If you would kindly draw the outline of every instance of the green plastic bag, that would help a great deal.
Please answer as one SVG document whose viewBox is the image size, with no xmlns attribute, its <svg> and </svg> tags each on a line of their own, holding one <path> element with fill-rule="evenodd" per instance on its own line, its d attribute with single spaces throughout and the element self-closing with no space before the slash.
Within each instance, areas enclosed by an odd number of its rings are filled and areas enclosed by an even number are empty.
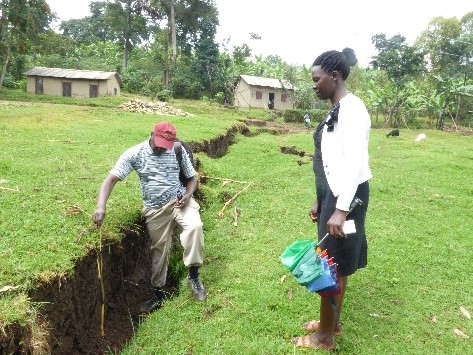
<svg viewBox="0 0 473 355">
<path fill-rule="evenodd" d="M 307 240 L 297 240 L 292 244 L 286 248 L 286 249 L 280 257 L 281 262 L 285 268 L 292 272 L 296 267 L 300 261 L 304 256 L 309 249 L 314 250 L 316 245 L 315 241 Z"/>
<path fill-rule="evenodd" d="M 324 272 L 324 269 L 321 258 L 317 256 L 314 248 L 308 249 L 292 271 L 292 274 L 295 276 L 298 283 L 304 286 L 307 286 L 311 284 L 322 276 Z"/>
</svg>

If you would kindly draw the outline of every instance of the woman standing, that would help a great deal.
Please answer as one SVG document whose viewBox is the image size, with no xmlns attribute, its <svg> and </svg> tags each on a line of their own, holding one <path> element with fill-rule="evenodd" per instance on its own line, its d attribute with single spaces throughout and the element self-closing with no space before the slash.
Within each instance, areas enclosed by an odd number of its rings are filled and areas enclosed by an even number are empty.
<svg viewBox="0 0 473 355">
<path fill-rule="evenodd" d="M 369 180 L 372 176 L 368 163 L 368 144 L 371 121 L 368 112 L 363 102 L 356 96 L 347 92 L 345 82 L 350 72 L 350 67 L 358 63 L 353 49 L 346 48 L 341 52 L 332 50 L 322 53 L 314 62 L 312 68 L 312 77 L 314 84 L 314 90 L 319 99 L 331 101 L 332 107 L 327 116 L 320 124 L 314 133 L 315 154 L 313 167 L 316 180 L 316 192 L 317 198 L 310 212 L 311 221 L 318 223 L 318 237 L 320 241 L 328 232 L 332 238 L 326 238 L 322 245 L 338 265 L 338 274 L 340 286 L 340 293 L 333 298 L 333 307 L 330 297 L 321 296 L 320 321 L 313 320 L 302 325 L 303 329 L 311 334 L 304 336 L 293 338 L 292 342 L 296 346 L 316 349 L 335 350 L 334 335 L 339 335 L 343 332 L 339 321 L 348 277 L 367 265 L 367 244 L 365 232 L 365 220 L 369 197 Z M 344 224 L 347 218 L 354 220 L 356 232 L 348 235 L 344 232 Z M 348 214 L 351 203 L 356 198 L 363 203 Z"/>
</svg>

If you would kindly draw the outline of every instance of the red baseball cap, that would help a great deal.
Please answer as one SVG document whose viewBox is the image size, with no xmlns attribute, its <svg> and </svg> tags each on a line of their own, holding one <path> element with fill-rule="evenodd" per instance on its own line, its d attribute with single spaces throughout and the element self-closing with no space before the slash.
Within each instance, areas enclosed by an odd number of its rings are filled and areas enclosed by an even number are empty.
<svg viewBox="0 0 473 355">
<path fill-rule="evenodd" d="M 174 145 L 174 141 L 176 137 L 176 130 L 170 123 L 162 122 L 157 124 L 154 128 L 154 143 L 156 147 L 165 148 L 168 150 L 172 149 Z"/>
</svg>

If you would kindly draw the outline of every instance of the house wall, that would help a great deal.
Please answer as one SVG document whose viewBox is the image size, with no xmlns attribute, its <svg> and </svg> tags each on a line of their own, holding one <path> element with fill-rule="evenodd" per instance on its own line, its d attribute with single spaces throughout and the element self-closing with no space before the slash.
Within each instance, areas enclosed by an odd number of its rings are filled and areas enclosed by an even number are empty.
<svg viewBox="0 0 473 355">
<path fill-rule="evenodd" d="M 293 101 L 294 100 L 293 95 L 294 95 L 292 91 L 289 91 L 283 92 L 283 90 L 279 90 L 275 93 L 274 108 L 275 110 L 284 111 L 288 109 L 292 109 L 294 108 Z M 286 96 L 286 102 L 282 101 L 282 95 L 285 94 Z"/>
<path fill-rule="evenodd" d="M 267 109 L 269 101 L 269 94 L 274 92 L 274 109 L 277 110 L 282 111 L 293 108 L 293 99 L 290 95 L 294 95 L 289 91 L 287 95 L 287 101 L 283 103 L 282 98 L 283 93 L 282 89 L 263 87 L 249 86 L 244 80 L 240 80 L 234 94 L 234 106 L 245 108 L 256 108 Z M 261 98 L 257 98 L 257 91 L 262 93 Z"/>
<path fill-rule="evenodd" d="M 62 82 L 71 82 L 71 98 L 89 98 L 90 90 L 90 85 L 98 85 L 98 95 L 101 96 L 106 95 L 115 96 L 115 88 L 116 90 L 116 96 L 120 95 L 120 86 L 115 76 L 107 80 L 99 80 L 69 79 L 59 78 L 43 77 L 43 94 L 59 96 L 62 96 L 63 91 Z M 35 93 L 36 76 L 27 76 L 27 92 L 31 93 Z"/>
<path fill-rule="evenodd" d="M 99 88 L 99 94 L 102 95 L 115 96 L 119 96 L 120 94 L 120 86 L 115 76 L 104 82 L 106 85 L 106 91 L 103 95 L 100 90 Z M 116 89 L 116 94 L 115 92 Z"/>
<path fill-rule="evenodd" d="M 249 108 L 250 106 L 250 102 L 251 92 L 250 87 L 244 80 L 240 80 L 235 90 L 234 95 L 234 106 L 239 107 L 245 108 Z"/>
</svg>

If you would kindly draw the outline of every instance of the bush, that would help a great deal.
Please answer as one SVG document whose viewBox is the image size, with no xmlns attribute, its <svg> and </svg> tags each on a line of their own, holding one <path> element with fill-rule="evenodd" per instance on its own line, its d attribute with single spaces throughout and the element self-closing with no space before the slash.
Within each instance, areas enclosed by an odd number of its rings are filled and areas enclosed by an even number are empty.
<svg viewBox="0 0 473 355">
<path fill-rule="evenodd" d="M 189 77 L 184 76 L 180 75 L 176 75 L 173 79 L 171 85 L 173 93 L 175 98 L 182 98 L 197 99 L 201 97 L 204 90 L 203 86 L 196 80 L 194 80 Z"/>
<path fill-rule="evenodd" d="M 323 119 L 324 119 L 327 113 L 327 110 L 318 110 L 320 109 L 311 110 L 291 109 L 285 111 L 284 114 L 283 119 L 284 117 L 284 122 L 289 123 L 303 123 L 304 121 L 304 116 L 306 112 L 308 113 L 312 123 L 313 121 L 319 122 Z"/>
<path fill-rule="evenodd" d="M 25 89 L 26 91 L 26 80 L 15 80 L 10 74 L 6 74 L 6 75 L 3 82 L 3 87 L 10 89 Z"/>
<path fill-rule="evenodd" d="M 215 94 L 215 98 L 214 98 L 216 102 L 223 105 L 224 103 L 224 93 L 220 91 Z"/>
<path fill-rule="evenodd" d="M 163 89 L 155 93 L 155 100 L 158 100 L 164 102 L 168 102 L 172 100 L 173 99 L 173 95 L 172 90 L 164 89 Z"/>
<path fill-rule="evenodd" d="M 144 83 L 148 82 L 149 78 L 145 71 L 139 69 L 127 68 L 127 70 L 122 73 L 121 76 L 123 87 L 123 89 L 131 93 L 141 93 L 142 89 L 143 89 Z"/>
</svg>

